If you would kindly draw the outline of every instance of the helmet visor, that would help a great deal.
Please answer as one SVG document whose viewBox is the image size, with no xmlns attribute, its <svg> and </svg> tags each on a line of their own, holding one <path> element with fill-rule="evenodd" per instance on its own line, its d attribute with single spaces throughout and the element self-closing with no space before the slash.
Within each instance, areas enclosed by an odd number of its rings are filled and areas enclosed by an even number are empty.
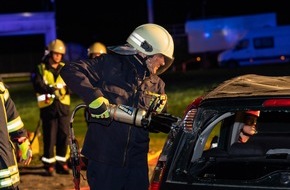
<svg viewBox="0 0 290 190">
<path fill-rule="evenodd" d="M 247 125 L 253 126 L 256 125 L 257 121 L 257 117 L 252 115 L 246 115 L 245 118 L 244 123 Z"/>
<path fill-rule="evenodd" d="M 164 65 L 160 67 L 158 68 L 160 69 L 158 69 L 156 74 L 159 75 L 166 71 L 172 64 L 174 60 L 174 58 L 170 58 L 166 56 L 164 56 L 165 61 L 165 65 Z"/>
</svg>

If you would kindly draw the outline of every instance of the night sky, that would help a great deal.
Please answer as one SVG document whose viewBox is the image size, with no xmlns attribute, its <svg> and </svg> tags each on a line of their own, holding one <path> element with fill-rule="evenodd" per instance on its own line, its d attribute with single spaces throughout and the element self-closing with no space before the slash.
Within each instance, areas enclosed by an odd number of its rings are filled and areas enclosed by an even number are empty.
<svg viewBox="0 0 290 190">
<path fill-rule="evenodd" d="M 147 0 L 70 0 L 0 0 L 0 14 L 28 12 L 56 11 L 56 29 L 57 37 L 65 42 L 72 49 L 81 47 L 85 57 L 87 47 L 96 41 L 102 42 L 108 46 L 125 44 L 127 38 L 134 29 L 141 24 L 148 23 L 148 17 Z M 168 29 L 175 25 L 183 26 L 188 21 L 212 18 L 218 18 L 235 16 L 250 15 L 261 13 L 276 13 L 277 25 L 290 25 L 290 15 L 289 17 L 290 4 L 290 0 L 177 0 L 152 0 L 153 4 L 153 22 L 161 25 Z M 14 60 L 10 69 L 2 68 L 7 72 L 30 71 L 29 66 L 34 66 L 43 55 L 43 50 L 38 47 L 43 47 L 43 36 L 37 35 L 23 37 L 19 36 L 15 37 L 3 37 L 0 43 L 1 53 L 5 55 L 0 58 L 8 58 L 1 62 L 10 62 Z M 182 39 L 175 39 L 175 47 L 174 54 L 176 64 L 191 59 L 192 55 L 188 52 L 186 36 L 182 36 Z M 21 54 L 26 51 L 34 59 L 28 64 L 23 64 L 23 59 L 19 56 L 7 57 L 7 55 Z M 69 59 L 76 59 L 76 57 L 69 57 Z M 19 69 L 17 71 L 13 68 Z"/>
<path fill-rule="evenodd" d="M 58 37 L 66 42 L 73 42 L 80 43 L 86 46 L 95 41 L 101 41 L 107 45 L 117 45 L 125 42 L 129 34 L 138 26 L 148 22 L 148 17 L 147 0 L 125 0 L 121 1 L 115 0 L 74 0 L 70 1 L 64 0 L 0 0 L 0 13 L 17 12 L 29 12 L 43 10 L 55 10 L 56 14 L 57 33 Z M 235 16 L 250 14 L 276 12 L 277 16 L 277 22 L 279 25 L 290 24 L 289 10 L 290 0 L 177 0 L 152 0 L 154 9 L 153 12 L 154 23 L 159 24 L 165 27 L 177 24 L 183 24 L 188 20 L 208 18 Z"/>
<path fill-rule="evenodd" d="M 86 45 L 94 41 L 101 41 L 108 45 L 114 45 L 124 43 L 128 36 L 137 26 L 148 22 L 147 0 L 108 1 L 105 0 L 92 3 L 94 0 L 70 1 L 69 6 L 67 1 L 62 1 L 56 0 L 56 6 L 57 30 L 59 37 L 67 41 L 74 41 Z M 181 0 L 177 1 L 169 0 L 153 0 L 154 14 L 154 23 L 166 26 L 174 24 L 183 24 L 188 20 L 192 20 L 206 18 L 233 16 L 249 14 L 276 12 L 277 16 L 277 22 L 279 25 L 290 24 L 290 18 L 287 13 L 290 7 L 290 3 L 286 0 L 229 0 Z"/>
</svg>

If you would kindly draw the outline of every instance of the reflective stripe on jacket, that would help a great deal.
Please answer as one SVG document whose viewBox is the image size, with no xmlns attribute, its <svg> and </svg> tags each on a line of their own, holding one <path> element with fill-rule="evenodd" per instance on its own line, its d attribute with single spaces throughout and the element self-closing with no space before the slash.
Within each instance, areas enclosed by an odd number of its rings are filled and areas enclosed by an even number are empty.
<svg viewBox="0 0 290 190">
<path fill-rule="evenodd" d="M 18 166 L 16 165 L 12 166 L 11 166 L 7 169 L 1 169 L 0 172 L 0 188 L 9 187 L 20 182 L 20 178 L 18 168 Z"/>
<path fill-rule="evenodd" d="M 1 133 L 0 144 L 0 160 L 1 158 L 0 167 L 0 189 L 7 187 L 13 186 L 17 186 L 20 182 L 18 166 L 15 154 L 15 148 L 12 140 L 16 139 L 20 137 L 26 137 L 28 132 L 24 129 L 24 125 L 16 109 L 14 102 L 10 99 L 9 91 L 5 88 L 4 84 L 0 80 L 0 103 L 1 101 L 0 110 L 0 129 Z"/>
</svg>

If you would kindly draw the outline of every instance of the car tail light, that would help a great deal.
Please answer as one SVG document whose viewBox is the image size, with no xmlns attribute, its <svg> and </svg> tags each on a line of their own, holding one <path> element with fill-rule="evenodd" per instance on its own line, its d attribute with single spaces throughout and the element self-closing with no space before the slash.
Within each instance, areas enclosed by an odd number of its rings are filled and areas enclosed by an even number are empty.
<svg viewBox="0 0 290 190">
<path fill-rule="evenodd" d="M 286 99 L 271 99 L 264 101 L 263 106 L 266 107 L 275 107 L 275 106 L 279 107 L 283 106 L 282 107 L 290 106 L 290 99 L 284 98 Z"/>
<path fill-rule="evenodd" d="M 150 183 L 149 190 L 158 190 L 160 189 L 160 185 L 162 177 L 164 170 L 164 165 L 165 165 L 163 161 L 158 161 L 158 162 L 155 168 L 154 169 L 151 179 Z"/>
<path fill-rule="evenodd" d="M 185 115 L 183 120 L 184 128 L 188 130 L 192 130 L 193 126 L 193 123 L 196 113 L 197 110 L 196 109 L 192 109 L 188 111 L 186 115 Z"/>
<path fill-rule="evenodd" d="M 189 104 L 185 110 L 184 114 L 187 114 L 188 110 L 189 112 L 190 110 L 195 108 L 196 109 L 202 100 L 203 97 L 201 96 L 197 98 L 195 100 Z"/>
<path fill-rule="evenodd" d="M 167 156 L 169 152 L 170 152 L 174 141 L 178 131 L 181 128 L 173 128 L 169 133 L 166 140 L 161 152 L 161 153 L 158 158 L 158 160 L 154 169 L 152 175 L 150 182 L 149 189 L 147 190 L 159 190 L 162 181 L 163 175 L 165 171 L 167 160 Z"/>
<path fill-rule="evenodd" d="M 160 184 L 158 182 L 154 182 L 150 184 L 149 190 L 159 190 L 159 188 Z"/>
</svg>

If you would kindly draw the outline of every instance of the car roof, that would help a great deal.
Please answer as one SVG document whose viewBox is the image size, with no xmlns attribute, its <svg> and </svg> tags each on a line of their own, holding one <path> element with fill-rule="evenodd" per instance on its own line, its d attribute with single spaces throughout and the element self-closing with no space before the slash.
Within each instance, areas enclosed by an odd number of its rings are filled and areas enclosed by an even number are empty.
<svg viewBox="0 0 290 190">
<path fill-rule="evenodd" d="M 203 100 L 215 98 L 233 98 L 237 97 L 241 98 L 244 97 L 267 96 L 290 96 L 290 76 L 267 76 L 252 74 L 248 74 L 246 75 L 242 75 L 225 81 L 213 89 L 203 96 Z"/>
</svg>

